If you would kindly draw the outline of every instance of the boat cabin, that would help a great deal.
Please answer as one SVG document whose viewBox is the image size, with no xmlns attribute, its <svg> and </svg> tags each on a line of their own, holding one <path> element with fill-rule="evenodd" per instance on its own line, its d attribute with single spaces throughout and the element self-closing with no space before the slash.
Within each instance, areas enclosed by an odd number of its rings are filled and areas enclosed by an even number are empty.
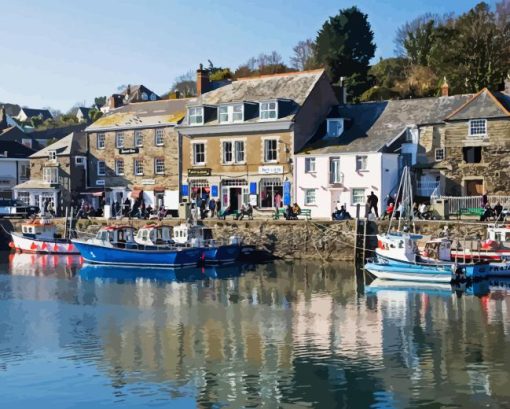
<svg viewBox="0 0 510 409">
<path fill-rule="evenodd" d="M 112 247 L 125 248 L 137 248 L 138 246 L 134 239 L 134 228 L 130 226 L 109 226 L 100 229 L 97 233 L 93 241 L 103 246 L 108 245 Z"/>
<path fill-rule="evenodd" d="M 502 225 L 492 224 L 488 225 L 487 232 L 487 240 L 494 241 L 501 243 L 508 242 L 510 245 L 510 225 Z"/>
<path fill-rule="evenodd" d="M 377 254 L 394 259 L 415 262 L 416 258 L 419 254 L 417 244 L 417 240 L 423 237 L 421 235 L 405 233 L 388 233 L 390 234 L 378 235 L 378 243 Z"/>
<path fill-rule="evenodd" d="M 172 230 L 170 226 L 147 225 L 139 229 L 136 236 L 134 240 L 139 244 L 149 246 L 159 246 L 163 245 L 166 246 L 175 243 L 172 239 Z"/>
<path fill-rule="evenodd" d="M 46 219 L 38 219 L 22 224 L 22 235 L 25 237 L 35 239 L 42 239 L 53 240 L 60 237 L 57 233 L 57 229 L 55 225 L 50 220 Z"/>
<path fill-rule="evenodd" d="M 452 242 L 448 239 L 443 238 L 441 239 L 435 239 L 428 241 L 425 245 L 423 252 L 423 256 L 430 259 L 442 261 L 451 261 L 451 244 Z"/>
<path fill-rule="evenodd" d="M 182 224 L 173 228 L 173 239 L 175 243 L 182 245 L 190 244 L 195 245 L 202 245 L 213 240 L 212 229 L 207 227 L 197 225 L 193 226 L 185 224 Z"/>
</svg>

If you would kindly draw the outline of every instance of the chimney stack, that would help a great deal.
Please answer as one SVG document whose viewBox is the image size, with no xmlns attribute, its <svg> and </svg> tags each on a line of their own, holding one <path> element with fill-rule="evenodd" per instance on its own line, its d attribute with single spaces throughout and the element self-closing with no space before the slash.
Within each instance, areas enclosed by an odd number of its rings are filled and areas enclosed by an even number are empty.
<svg viewBox="0 0 510 409">
<path fill-rule="evenodd" d="M 504 93 L 508 95 L 510 95 L 510 72 L 506 77 L 504 81 Z"/>
<path fill-rule="evenodd" d="M 199 96 L 203 93 L 207 92 L 209 87 L 209 71 L 203 69 L 203 65 L 201 64 L 200 63 L 199 68 L 196 72 L 196 80 L 197 96 Z"/>
<path fill-rule="evenodd" d="M 2 106 L 0 109 L 0 131 L 8 127 L 6 113 L 5 106 Z"/>
<path fill-rule="evenodd" d="M 442 85 L 441 86 L 441 96 L 445 97 L 449 96 L 449 86 L 447 82 L 446 77 L 444 77 L 444 80 Z"/>
</svg>

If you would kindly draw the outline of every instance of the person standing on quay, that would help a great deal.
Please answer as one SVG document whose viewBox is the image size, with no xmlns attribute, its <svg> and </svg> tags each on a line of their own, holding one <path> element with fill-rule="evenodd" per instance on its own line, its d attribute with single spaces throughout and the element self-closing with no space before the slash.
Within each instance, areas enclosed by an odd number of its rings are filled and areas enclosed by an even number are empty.
<svg viewBox="0 0 510 409">
<path fill-rule="evenodd" d="M 370 214 L 372 211 L 373 209 L 373 214 L 374 212 L 376 218 L 379 218 L 378 209 L 378 197 L 374 194 L 373 190 L 368 197 L 367 205 L 368 204 L 367 214 Z"/>
</svg>

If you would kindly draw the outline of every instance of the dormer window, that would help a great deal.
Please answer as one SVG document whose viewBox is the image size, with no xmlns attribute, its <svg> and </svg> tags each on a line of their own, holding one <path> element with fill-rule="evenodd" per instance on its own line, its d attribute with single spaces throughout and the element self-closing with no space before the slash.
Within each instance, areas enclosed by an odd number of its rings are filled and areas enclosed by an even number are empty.
<svg viewBox="0 0 510 409">
<path fill-rule="evenodd" d="M 244 118 L 244 109 L 243 104 L 235 104 L 231 105 L 223 105 L 218 108 L 218 117 L 220 123 L 225 123 L 242 122 Z"/>
<path fill-rule="evenodd" d="M 52 150 L 48 152 L 49 160 L 52 161 L 56 161 L 57 157 L 56 155 L 56 151 L 54 150 Z"/>
<path fill-rule="evenodd" d="M 143 101 L 147 101 L 148 100 L 148 96 L 146 92 L 142 92 L 141 97 L 141 98 Z"/>
<path fill-rule="evenodd" d="M 191 107 L 193 108 L 188 108 L 188 121 L 189 125 L 202 125 L 204 121 L 204 108 L 202 107 Z"/>
<path fill-rule="evenodd" d="M 483 137 L 487 135 L 487 120 L 485 119 L 474 119 L 469 121 L 469 136 L 479 137 Z"/>
<path fill-rule="evenodd" d="M 263 120 L 276 120 L 278 116 L 278 106 L 276 101 L 269 101 L 267 102 L 261 102 L 260 105 L 260 119 Z"/>
<path fill-rule="evenodd" d="M 343 132 L 344 125 L 344 121 L 343 118 L 335 118 L 333 119 L 327 119 L 327 136 L 330 137 L 339 137 Z"/>
</svg>

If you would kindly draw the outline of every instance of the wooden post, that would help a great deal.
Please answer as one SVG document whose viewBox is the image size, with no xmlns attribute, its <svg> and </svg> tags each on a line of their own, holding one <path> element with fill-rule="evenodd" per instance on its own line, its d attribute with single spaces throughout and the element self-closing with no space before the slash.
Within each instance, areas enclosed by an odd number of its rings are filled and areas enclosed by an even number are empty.
<svg viewBox="0 0 510 409">
<path fill-rule="evenodd" d="M 65 213 L 65 217 L 64 234 L 64 238 L 66 239 L 68 238 L 67 233 L 68 235 L 68 225 L 67 227 L 68 219 L 68 212 L 69 208 L 67 207 L 66 206 Z"/>
</svg>

